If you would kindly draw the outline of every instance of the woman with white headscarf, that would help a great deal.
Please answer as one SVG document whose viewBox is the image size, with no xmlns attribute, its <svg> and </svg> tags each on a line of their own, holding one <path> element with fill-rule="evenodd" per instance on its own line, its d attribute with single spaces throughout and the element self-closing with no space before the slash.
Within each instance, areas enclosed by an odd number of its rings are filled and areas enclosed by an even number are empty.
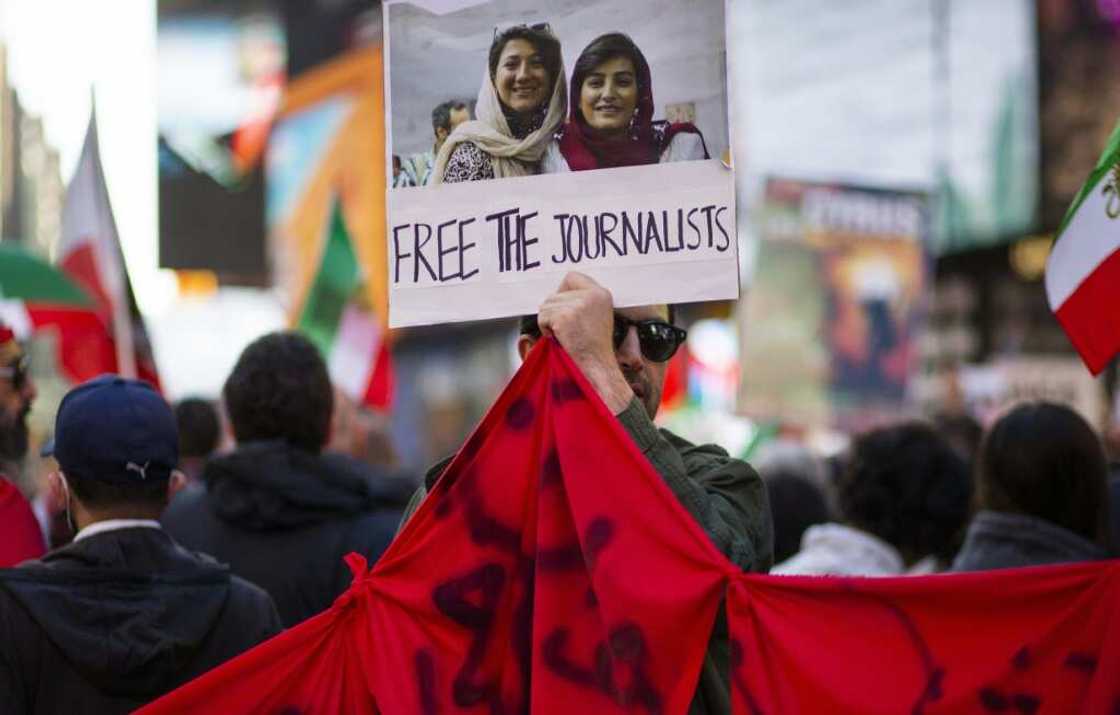
<svg viewBox="0 0 1120 715">
<path fill-rule="evenodd" d="M 451 183 L 536 174 L 546 153 L 555 150 L 554 135 L 566 116 L 567 92 L 560 43 L 546 25 L 518 25 L 495 35 L 489 53 L 488 71 L 483 80 L 476 105 L 477 120 L 465 122 L 457 126 L 441 148 L 433 168 L 431 184 Z"/>
</svg>

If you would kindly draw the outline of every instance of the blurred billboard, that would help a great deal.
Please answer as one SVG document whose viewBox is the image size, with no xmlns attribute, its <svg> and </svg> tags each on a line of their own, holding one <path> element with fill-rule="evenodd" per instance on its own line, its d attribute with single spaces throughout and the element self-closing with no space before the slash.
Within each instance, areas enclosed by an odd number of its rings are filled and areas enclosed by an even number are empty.
<svg viewBox="0 0 1120 715">
<path fill-rule="evenodd" d="M 1120 118 L 1120 82 L 1116 82 L 1116 69 L 1120 64 L 1120 0 L 1039 0 L 1041 138 L 1043 181 L 1042 219 L 1045 230 L 1055 231 L 1075 195 L 1095 165 L 1110 133 Z"/>
<path fill-rule="evenodd" d="M 227 281 L 264 285 L 268 276 L 265 242 L 263 155 L 273 115 L 279 105 L 284 84 L 285 44 L 281 20 L 266 0 L 244 0 L 220 3 L 203 0 L 159 0 L 157 22 L 160 239 L 160 267 L 215 270 Z"/>
<path fill-rule="evenodd" d="M 929 229 L 928 201 L 924 194 L 771 178 L 755 219 L 762 231 L 755 279 L 739 306 L 741 353 L 740 410 L 752 418 L 815 428 L 838 427 L 846 431 L 859 431 L 886 419 L 894 419 L 912 403 L 909 387 L 918 365 L 917 337 L 922 324 L 929 273 L 924 241 Z"/>
<path fill-rule="evenodd" d="M 937 255 L 956 252 L 1015 239 L 1035 226 L 1039 191 L 1035 0 L 855 0 L 837 5 L 809 0 L 739 0 L 729 5 L 732 62 L 738 66 L 738 90 L 734 103 L 739 167 L 756 176 L 784 176 L 926 191 L 938 197 L 931 248 Z"/>
</svg>

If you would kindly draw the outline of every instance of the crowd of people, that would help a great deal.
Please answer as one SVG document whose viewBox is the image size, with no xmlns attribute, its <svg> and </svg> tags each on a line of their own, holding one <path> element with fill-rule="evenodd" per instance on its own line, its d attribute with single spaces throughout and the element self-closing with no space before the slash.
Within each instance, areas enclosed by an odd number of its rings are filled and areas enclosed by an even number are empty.
<svg viewBox="0 0 1120 715">
<path fill-rule="evenodd" d="M 184 400 L 173 408 L 147 383 L 108 374 L 75 387 L 64 396 L 43 454 L 56 461 L 38 515 L 10 481 L 0 479 L 0 644 L 0 700 L 6 713 L 109 713 L 128 712 L 330 606 L 350 583 L 343 556 L 355 551 L 374 563 L 442 475 L 449 459 L 430 468 L 419 486 L 394 472 L 386 455 L 355 455 L 338 433 L 354 416 L 332 386 L 323 358 L 313 344 L 295 331 L 264 334 L 245 349 L 222 386 L 221 414 L 206 400 Z M 1066 406 L 1045 402 L 1017 404 L 986 430 L 962 417 L 900 422 L 855 435 L 847 452 L 825 461 L 797 443 L 774 441 L 751 465 L 715 445 L 696 445 L 654 424 L 670 359 L 687 338 L 670 304 L 615 308 L 610 292 L 588 276 L 570 272 L 535 314 L 521 318 L 518 350 L 523 359 L 544 336 L 558 341 L 668 488 L 721 552 L 741 570 L 760 573 L 878 576 L 983 570 L 1106 559 L 1116 551 L 1109 495 L 1120 496 L 1101 438 L 1083 418 Z M 0 328 L 0 457 L 13 470 L 29 447 L 26 416 L 37 393 L 23 349 L 10 330 Z M 690 714 L 729 712 L 729 640 L 722 610 L 712 630 Z"/>
</svg>

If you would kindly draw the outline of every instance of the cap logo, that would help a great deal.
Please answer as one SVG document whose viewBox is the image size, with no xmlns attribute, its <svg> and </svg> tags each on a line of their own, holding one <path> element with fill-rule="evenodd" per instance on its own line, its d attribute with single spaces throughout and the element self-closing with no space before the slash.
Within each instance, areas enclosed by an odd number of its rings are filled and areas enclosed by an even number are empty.
<svg viewBox="0 0 1120 715">
<path fill-rule="evenodd" d="M 150 459 L 141 466 L 135 463 L 130 461 L 126 463 L 126 471 L 134 471 L 138 472 L 143 480 L 146 480 L 146 470 L 150 463 Z"/>
</svg>

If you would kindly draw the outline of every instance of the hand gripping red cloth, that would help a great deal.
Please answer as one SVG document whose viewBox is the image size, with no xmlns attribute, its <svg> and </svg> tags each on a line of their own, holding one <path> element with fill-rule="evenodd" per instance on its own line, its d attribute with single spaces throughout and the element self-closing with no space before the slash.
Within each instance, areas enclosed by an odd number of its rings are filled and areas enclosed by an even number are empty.
<svg viewBox="0 0 1120 715">
<path fill-rule="evenodd" d="M 173 713 L 488 715 L 583 713 L 684 715 L 691 699 L 720 598 L 727 593 L 732 639 L 732 691 L 736 715 L 803 713 L 1113 713 L 1120 704 L 1120 622 L 1112 615 L 1120 601 L 1120 572 L 1113 563 L 912 579 L 839 579 L 742 575 L 716 551 L 561 349 L 547 339 L 536 348 L 400 535 L 368 574 L 360 557 L 349 557 L 356 581 L 331 609 L 212 671 L 139 711 L 144 714 Z"/>
</svg>

